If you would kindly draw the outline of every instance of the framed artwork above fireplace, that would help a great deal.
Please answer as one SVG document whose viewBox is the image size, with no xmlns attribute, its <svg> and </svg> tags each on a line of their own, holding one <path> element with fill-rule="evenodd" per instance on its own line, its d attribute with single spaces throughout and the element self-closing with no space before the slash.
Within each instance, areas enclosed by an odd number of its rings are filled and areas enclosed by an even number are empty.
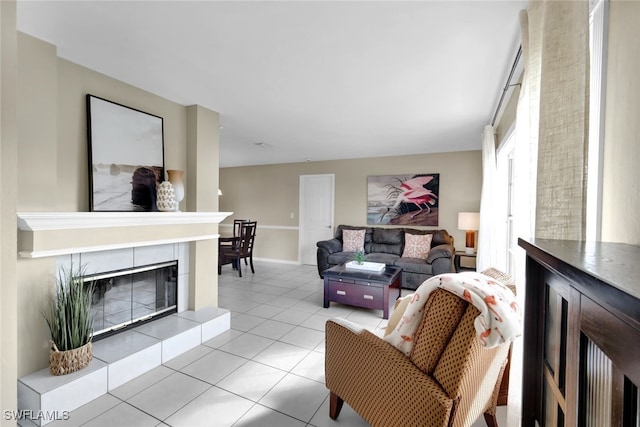
<svg viewBox="0 0 640 427">
<path fill-rule="evenodd" d="M 90 211 L 156 211 L 156 187 L 164 179 L 163 118 L 89 94 L 86 98 L 89 165 Z"/>
</svg>

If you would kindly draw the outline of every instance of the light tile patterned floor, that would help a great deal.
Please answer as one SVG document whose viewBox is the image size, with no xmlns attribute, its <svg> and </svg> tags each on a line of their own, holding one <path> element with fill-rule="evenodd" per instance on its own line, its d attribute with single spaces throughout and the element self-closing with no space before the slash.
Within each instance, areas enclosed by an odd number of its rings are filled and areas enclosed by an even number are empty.
<svg viewBox="0 0 640 427">
<path fill-rule="evenodd" d="M 322 308 L 322 281 L 318 276 L 316 267 L 262 262 L 256 262 L 256 275 L 244 268 L 244 278 L 239 278 L 231 268 L 224 268 L 219 280 L 219 305 L 232 311 L 231 330 L 139 377 L 71 413 L 70 420 L 48 424 L 53 427 L 66 426 L 110 427 L 143 426 L 230 426 L 239 427 L 368 426 L 346 403 L 336 423 L 328 417 L 328 391 L 324 384 L 324 323 L 330 317 L 344 317 L 371 329 L 385 327 L 386 321 L 381 318 L 382 311 L 360 309 L 332 303 L 329 309 Z M 513 410 L 499 409 L 500 426 L 518 426 L 518 405 Z M 479 420 L 474 426 L 484 426 L 484 420 Z"/>
</svg>

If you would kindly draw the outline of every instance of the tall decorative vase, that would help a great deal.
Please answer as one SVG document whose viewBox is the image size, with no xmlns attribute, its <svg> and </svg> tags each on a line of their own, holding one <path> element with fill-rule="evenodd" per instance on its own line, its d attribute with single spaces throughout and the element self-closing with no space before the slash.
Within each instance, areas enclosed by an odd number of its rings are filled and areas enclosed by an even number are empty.
<svg viewBox="0 0 640 427">
<path fill-rule="evenodd" d="M 168 181 L 164 181 L 158 185 L 157 189 L 156 204 L 159 211 L 168 212 L 176 211 L 177 207 L 177 203 L 175 195 L 175 191 L 173 185 Z"/>
<path fill-rule="evenodd" d="M 180 211 L 179 207 L 179 203 L 183 200 L 184 196 L 183 171 L 181 170 L 167 170 L 168 177 L 168 181 L 172 184 L 175 192 L 176 206 L 176 211 Z"/>
</svg>

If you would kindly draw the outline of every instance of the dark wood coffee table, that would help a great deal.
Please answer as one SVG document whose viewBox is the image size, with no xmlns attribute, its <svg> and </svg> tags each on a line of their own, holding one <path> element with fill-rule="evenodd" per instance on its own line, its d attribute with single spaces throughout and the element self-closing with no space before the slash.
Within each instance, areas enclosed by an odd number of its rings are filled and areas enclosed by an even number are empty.
<svg viewBox="0 0 640 427">
<path fill-rule="evenodd" d="M 377 273 L 348 269 L 343 264 L 323 271 L 324 281 L 324 308 L 328 308 L 331 301 L 343 304 L 366 308 L 383 310 L 383 318 L 388 319 L 390 305 L 400 296 L 401 278 L 402 268 L 388 265 L 384 271 Z"/>
</svg>

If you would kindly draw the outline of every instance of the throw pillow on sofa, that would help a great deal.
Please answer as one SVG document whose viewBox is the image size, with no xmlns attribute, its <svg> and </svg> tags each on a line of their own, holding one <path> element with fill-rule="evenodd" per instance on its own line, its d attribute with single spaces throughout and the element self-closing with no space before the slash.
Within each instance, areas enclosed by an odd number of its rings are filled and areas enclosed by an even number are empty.
<svg viewBox="0 0 640 427">
<path fill-rule="evenodd" d="M 402 256 L 403 257 L 409 258 L 426 259 L 428 255 L 430 249 L 433 236 L 432 234 L 424 234 L 420 235 L 416 234 L 405 233 L 405 241 L 404 250 Z"/>
<path fill-rule="evenodd" d="M 366 230 L 362 229 L 363 230 L 343 230 L 342 236 L 343 240 L 343 252 L 351 252 L 364 251 L 364 246 L 365 234 Z"/>
</svg>

